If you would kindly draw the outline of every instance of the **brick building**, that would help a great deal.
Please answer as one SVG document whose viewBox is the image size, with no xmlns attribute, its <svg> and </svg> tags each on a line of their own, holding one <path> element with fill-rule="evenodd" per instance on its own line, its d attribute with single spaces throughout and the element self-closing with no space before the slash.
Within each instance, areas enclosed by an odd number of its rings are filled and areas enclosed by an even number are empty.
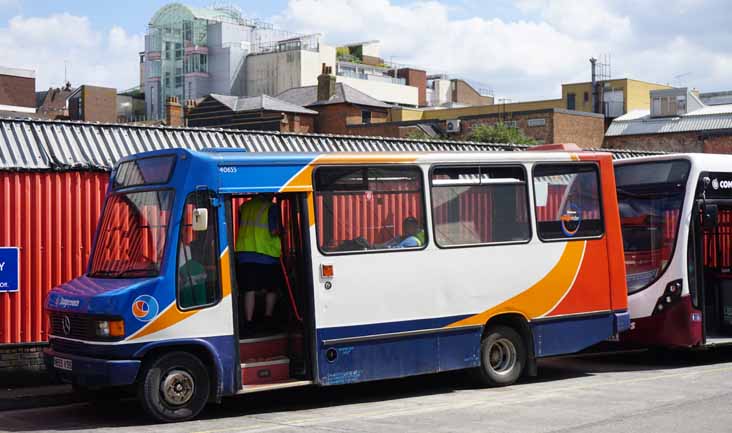
<svg viewBox="0 0 732 433">
<path fill-rule="evenodd" d="M 246 130 L 261 130 L 302 133 L 314 132 L 315 126 L 315 120 L 318 112 L 265 95 L 255 97 L 241 98 L 234 96 L 211 94 L 205 98 L 188 112 L 187 116 L 188 126 L 199 127 L 213 127 Z"/>
<path fill-rule="evenodd" d="M 68 82 L 64 87 L 58 88 L 50 88 L 46 91 L 42 91 L 36 92 L 37 108 L 37 114 L 47 119 L 60 120 L 69 119 L 67 100 L 69 97 L 75 90 Z"/>
<path fill-rule="evenodd" d="M 35 89 L 35 72 L 31 70 L 4 67 L 0 66 L 0 111 L 23 113 L 35 113 L 36 104 Z"/>
<path fill-rule="evenodd" d="M 630 149 L 680 152 L 732 153 L 732 104 L 724 104 L 707 106 L 692 92 L 685 88 L 660 90 L 650 92 L 651 102 L 651 110 L 636 110 L 614 120 L 605 133 L 604 147 L 612 149 Z"/>
<path fill-rule="evenodd" d="M 117 122 L 117 100 L 116 89 L 104 87 L 86 85 L 82 85 L 70 93 L 67 99 L 68 112 L 70 120 L 77 120 L 99 122 Z"/>
<path fill-rule="evenodd" d="M 353 134 L 350 128 L 356 125 L 367 125 L 384 123 L 389 120 L 391 106 L 359 91 L 345 83 L 336 83 L 335 76 L 324 74 L 319 77 L 319 84 L 315 86 L 309 86 L 289 89 L 276 96 L 278 99 L 317 111 L 316 132 L 335 134 Z"/>
<path fill-rule="evenodd" d="M 447 121 L 440 120 L 426 121 L 411 121 L 391 122 L 375 125 L 350 125 L 347 132 L 351 134 L 397 137 L 407 137 L 412 131 L 421 130 L 429 135 L 440 136 L 444 135 L 458 140 L 467 139 L 474 127 L 481 124 L 494 125 L 501 122 L 511 127 L 519 128 L 524 134 L 542 143 L 574 143 L 584 148 L 599 148 L 603 145 L 604 123 L 604 117 L 600 114 L 582 112 L 553 108 L 536 110 L 520 111 L 509 113 L 492 113 L 488 114 L 463 116 Z"/>
</svg>

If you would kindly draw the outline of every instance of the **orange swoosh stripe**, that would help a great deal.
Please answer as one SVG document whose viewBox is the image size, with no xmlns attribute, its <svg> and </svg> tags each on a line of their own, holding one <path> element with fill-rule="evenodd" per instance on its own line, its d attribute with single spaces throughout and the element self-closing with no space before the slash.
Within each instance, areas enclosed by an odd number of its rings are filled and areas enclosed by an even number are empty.
<svg viewBox="0 0 732 433">
<path fill-rule="evenodd" d="M 447 327 L 454 327 L 472 325 L 483 325 L 492 317 L 500 313 L 517 312 L 522 314 L 529 319 L 541 317 L 554 307 L 570 288 L 580 267 L 586 241 L 578 242 L 568 242 L 557 264 L 539 281 L 525 291 L 502 303 L 486 311 L 447 325 Z"/>
<path fill-rule="evenodd" d="M 201 311 L 200 309 L 196 310 L 182 311 L 178 309 L 175 300 L 163 312 L 148 325 L 140 330 L 137 334 L 129 338 L 129 340 L 135 340 L 151 334 L 165 329 L 176 324 Z M 228 246 L 221 255 L 220 260 L 222 279 L 222 299 L 230 295 L 232 289 L 231 285 L 230 266 L 230 256 Z"/>
</svg>

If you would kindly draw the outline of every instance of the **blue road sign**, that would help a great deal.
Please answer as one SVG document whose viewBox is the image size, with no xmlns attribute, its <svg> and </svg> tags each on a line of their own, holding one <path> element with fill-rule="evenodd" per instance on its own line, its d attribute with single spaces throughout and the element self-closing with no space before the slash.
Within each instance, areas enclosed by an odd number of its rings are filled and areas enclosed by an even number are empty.
<svg viewBox="0 0 732 433">
<path fill-rule="evenodd" d="M 20 286 L 19 275 L 19 248 L 15 247 L 0 247 L 0 292 L 17 292 Z"/>
</svg>

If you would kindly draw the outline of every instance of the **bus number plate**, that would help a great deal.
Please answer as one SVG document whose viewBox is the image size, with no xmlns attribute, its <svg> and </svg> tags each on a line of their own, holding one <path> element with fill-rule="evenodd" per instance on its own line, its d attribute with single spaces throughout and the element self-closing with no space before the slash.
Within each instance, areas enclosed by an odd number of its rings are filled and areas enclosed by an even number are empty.
<svg viewBox="0 0 732 433">
<path fill-rule="evenodd" d="M 73 360 L 56 357 L 54 357 L 54 367 L 59 369 L 68 371 L 72 371 L 72 361 Z"/>
</svg>

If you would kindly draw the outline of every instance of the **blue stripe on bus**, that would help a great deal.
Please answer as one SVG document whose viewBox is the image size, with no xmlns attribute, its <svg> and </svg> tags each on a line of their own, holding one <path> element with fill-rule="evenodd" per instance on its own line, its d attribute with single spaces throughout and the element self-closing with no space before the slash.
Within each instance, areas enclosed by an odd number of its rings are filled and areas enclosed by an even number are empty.
<svg viewBox="0 0 732 433">
<path fill-rule="evenodd" d="M 627 327 L 628 312 L 618 313 L 607 312 L 589 316 L 562 318 L 553 319 L 530 323 L 533 335 L 535 353 L 536 357 L 546 357 L 577 352 L 607 339 L 611 336 L 623 330 Z"/>
<path fill-rule="evenodd" d="M 483 328 L 466 328 L 449 331 L 414 335 L 408 334 L 381 339 L 377 338 L 340 344 L 326 345 L 322 341 L 431 329 L 437 328 L 461 319 L 466 316 L 451 317 L 321 329 L 317 330 L 319 382 L 324 385 L 333 385 L 384 379 L 480 366 L 480 346 Z M 577 352 L 605 340 L 623 327 L 625 313 L 606 312 L 591 316 L 554 318 L 530 323 L 533 336 L 535 357 L 544 357 Z M 336 360 L 328 361 L 328 351 L 336 351 Z"/>
<path fill-rule="evenodd" d="M 407 376 L 479 366 L 479 353 L 482 328 L 473 328 L 453 331 L 448 333 L 438 333 L 415 335 L 397 339 L 385 340 L 376 340 L 319 348 L 318 360 L 319 382 L 324 385 L 334 385 Z M 335 350 L 337 354 L 335 361 L 329 362 L 326 355 L 329 350 Z M 380 333 L 375 331 L 371 335 Z"/>
<path fill-rule="evenodd" d="M 372 324 L 325 328 L 317 329 L 319 341 L 355 337 L 425 330 L 430 329 L 441 328 L 447 325 L 471 316 L 472 315 L 453 316 L 393 322 L 388 322 Z"/>
</svg>

